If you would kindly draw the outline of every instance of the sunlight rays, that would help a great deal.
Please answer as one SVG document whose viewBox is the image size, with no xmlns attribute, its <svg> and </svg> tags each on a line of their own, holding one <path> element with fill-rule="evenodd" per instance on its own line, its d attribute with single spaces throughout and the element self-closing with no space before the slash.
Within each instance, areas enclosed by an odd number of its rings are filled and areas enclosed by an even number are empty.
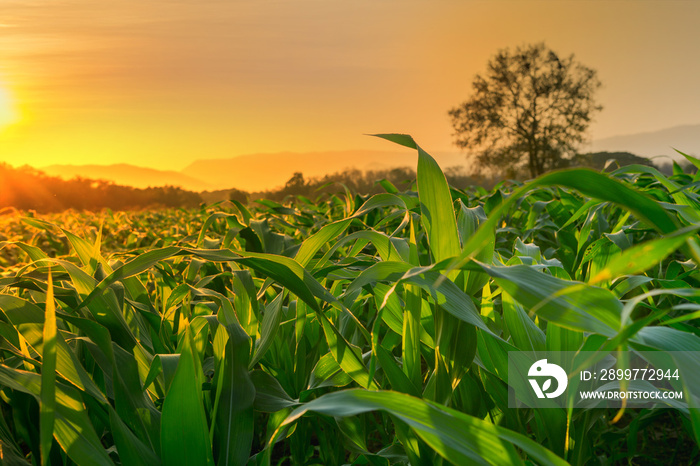
<svg viewBox="0 0 700 466">
<path fill-rule="evenodd" d="M 19 121 L 19 114 L 16 108 L 15 101 L 9 89 L 5 84 L 0 82 L 0 131 L 3 131 L 7 127 Z"/>
</svg>

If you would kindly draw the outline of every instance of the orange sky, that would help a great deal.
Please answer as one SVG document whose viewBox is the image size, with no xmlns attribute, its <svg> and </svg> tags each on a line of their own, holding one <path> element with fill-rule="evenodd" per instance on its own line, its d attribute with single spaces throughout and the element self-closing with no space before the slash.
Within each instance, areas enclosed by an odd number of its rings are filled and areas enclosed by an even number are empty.
<svg viewBox="0 0 700 466">
<path fill-rule="evenodd" d="M 499 48 L 543 40 L 560 54 L 574 53 L 581 62 L 597 70 L 604 85 L 598 96 L 604 107 L 590 133 L 597 138 L 700 122 L 700 59 L 700 1 L 550 1 L 368 0 L 208 1 L 2 0 L 0 7 L 0 161 L 38 166 L 60 163 L 125 163 L 179 170 L 195 159 L 229 157 L 245 153 L 358 149 L 387 150 L 393 147 L 362 133 L 410 132 L 427 151 L 454 150 L 447 110 L 469 96 L 471 80 Z"/>
</svg>

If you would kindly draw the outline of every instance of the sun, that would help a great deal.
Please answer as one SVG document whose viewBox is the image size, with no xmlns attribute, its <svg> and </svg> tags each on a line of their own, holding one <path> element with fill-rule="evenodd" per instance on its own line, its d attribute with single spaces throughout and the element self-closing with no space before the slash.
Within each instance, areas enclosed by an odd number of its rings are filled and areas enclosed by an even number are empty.
<svg viewBox="0 0 700 466">
<path fill-rule="evenodd" d="M 6 88 L 0 86 L 0 131 L 6 127 L 18 121 L 18 114 L 15 108 L 15 104 L 11 94 Z"/>
</svg>

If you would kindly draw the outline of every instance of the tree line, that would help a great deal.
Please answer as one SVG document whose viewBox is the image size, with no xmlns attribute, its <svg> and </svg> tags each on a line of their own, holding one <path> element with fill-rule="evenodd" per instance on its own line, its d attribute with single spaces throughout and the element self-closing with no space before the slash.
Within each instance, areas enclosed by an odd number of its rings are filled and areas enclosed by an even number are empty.
<svg viewBox="0 0 700 466">
<path fill-rule="evenodd" d="M 27 166 L 16 168 L 0 162 L 0 208 L 11 207 L 21 210 L 34 210 L 38 212 L 56 212 L 68 209 L 85 210 L 98 210 L 104 208 L 116 210 L 127 210 L 164 207 L 197 207 L 203 200 L 198 193 L 171 186 L 161 187 L 151 187 L 143 189 L 119 185 L 103 180 L 94 180 L 79 177 L 69 180 L 47 175 L 42 172 Z"/>
<path fill-rule="evenodd" d="M 34 210 L 41 213 L 62 211 L 67 209 L 84 210 L 98 210 L 104 208 L 115 210 L 132 210 L 156 208 L 190 208 L 222 201 L 235 200 L 247 204 L 260 198 L 281 201 L 290 196 L 302 195 L 312 199 L 342 192 L 347 188 L 352 193 L 373 194 L 385 191 L 387 182 L 401 191 L 410 190 L 416 178 L 415 169 L 406 167 L 364 171 L 353 169 L 317 177 L 306 177 L 298 171 L 281 187 L 265 191 L 249 192 L 234 188 L 198 193 L 171 186 L 140 189 L 116 184 L 108 181 L 79 178 L 64 180 L 29 167 L 15 168 L 0 162 L 0 208 L 11 207 L 21 210 Z M 456 188 L 465 189 L 471 186 L 479 186 L 489 189 L 502 180 L 527 178 L 527 173 L 509 167 L 501 172 L 488 175 L 483 173 L 469 173 L 464 166 L 446 168 L 444 172 L 449 184 Z M 626 152 L 598 152 L 600 153 L 577 154 L 566 162 L 567 167 L 589 167 L 600 171 L 608 165 L 608 169 L 634 164 L 654 166 L 649 159 Z M 674 170 L 670 164 L 656 166 L 663 172 L 670 175 Z"/>
<path fill-rule="evenodd" d="M 314 199 L 327 195 L 341 193 L 347 188 L 352 193 L 359 193 L 365 195 L 386 192 L 386 181 L 401 191 L 415 189 L 416 172 L 413 168 L 402 167 L 389 169 L 361 171 L 354 169 L 321 176 L 305 178 L 302 172 L 294 173 L 283 187 L 266 191 L 248 192 L 237 189 L 227 189 L 200 193 L 204 202 L 209 203 L 231 200 L 247 203 L 260 199 L 283 201 L 290 196 L 301 195 Z M 599 171 L 610 171 L 620 167 L 636 164 L 654 167 L 668 175 L 673 174 L 673 166 L 669 163 L 655 165 L 650 159 L 627 152 L 598 152 L 592 153 L 577 154 L 569 159 L 561 161 L 560 168 L 586 167 Z M 528 172 L 516 166 L 508 167 L 498 172 L 469 172 L 465 166 L 445 167 L 444 173 L 450 186 L 461 189 L 477 186 L 490 189 L 498 183 L 505 180 L 525 180 L 528 176 Z M 683 162 L 684 169 L 689 170 L 688 164 Z"/>
<path fill-rule="evenodd" d="M 290 196 L 302 195 L 312 199 L 322 196 L 344 192 L 346 187 L 351 193 L 360 193 L 364 195 L 386 192 L 380 181 L 384 181 L 393 185 L 400 191 L 410 190 L 416 177 L 415 169 L 407 167 L 397 167 L 397 168 L 363 171 L 356 169 L 351 169 L 321 176 L 307 178 L 300 172 L 295 172 L 283 186 L 275 189 L 253 192 L 248 192 L 236 189 L 228 189 L 213 191 L 207 191 L 200 193 L 205 202 L 210 203 L 227 200 L 233 200 L 245 203 L 261 199 L 281 201 Z M 493 186 L 499 180 L 479 175 L 473 176 L 467 174 L 463 167 L 450 167 L 445 170 L 446 177 L 452 186 L 463 189 L 469 186 L 480 185 L 487 187 Z"/>
</svg>

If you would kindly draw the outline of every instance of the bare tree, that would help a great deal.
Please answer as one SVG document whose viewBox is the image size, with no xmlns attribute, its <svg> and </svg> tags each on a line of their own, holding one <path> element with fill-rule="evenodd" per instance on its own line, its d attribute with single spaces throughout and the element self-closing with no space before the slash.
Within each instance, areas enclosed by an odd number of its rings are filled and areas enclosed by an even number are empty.
<svg viewBox="0 0 700 466">
<path fill-rule="evenodd" d="M 486 75 L 476 75 L 472 85 L 474 92 L 470 99 L 449 111 L 455 132 L 455 145 L 470 150 L 479 167 L 514 168 L 527 167 L 529 174 L 533 177 L 560 166 L 562 161 L 574 155 L 576 146 L 582 142 L 593 114 L 603 108 L 594 101 L 594 93 L 601 85 L 595 71 L 575 61 L 573 55 L 562 59 L 542 43 L 515 48 L 514 53 L 507 49 L 501 50 L 489 61 Z"/>
</svg>

